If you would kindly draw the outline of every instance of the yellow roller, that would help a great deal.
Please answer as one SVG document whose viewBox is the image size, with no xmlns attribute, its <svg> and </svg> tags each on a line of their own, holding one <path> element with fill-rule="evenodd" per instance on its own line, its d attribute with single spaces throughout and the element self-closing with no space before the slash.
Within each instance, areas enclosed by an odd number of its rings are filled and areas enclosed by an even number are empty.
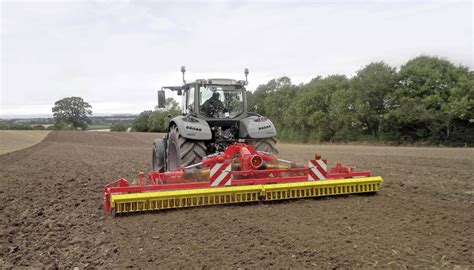
<svg viewBox="0 0 474 270">
<path fill-rule="evenodd" d="M 370 177 L 330 180 L 312 181 L 289 183 L 239 186 L 206 188 L 187 190 L 180 190 L 148 192 L 125 194 L 112 194 L 110 202 L 113 214 L 127 213 L 134 212 L 178 208 L 202 206 L 262 201 L 271 201 L 285 199 L 292 199 L 325 196 L 374 192 L 378 191 L 383 179 L 379 176 L 375 177 Z"/>
<path fill-rule="evenodd" d="M 384 180 L 378 176 L 376 177 L 353 178 L 347 179 L 313 181 L 290 183 L 279 184 L 263 185 L 264 199 L 266 201 L 286 199 L 292 199 L 312 197 L 326 196 L 350 194 L 361 193 L 375 192 L 379 190 L 380 185 Z"/>
</svg>

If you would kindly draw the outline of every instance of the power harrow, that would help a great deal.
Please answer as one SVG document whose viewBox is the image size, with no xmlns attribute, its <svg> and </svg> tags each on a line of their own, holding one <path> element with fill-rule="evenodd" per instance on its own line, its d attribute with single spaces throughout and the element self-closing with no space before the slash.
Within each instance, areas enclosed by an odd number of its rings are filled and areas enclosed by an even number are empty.
<svg viewBox="0 0 474 270">
<path fill-rule="evenodd" d="M 137 179 L 131 183 L 123 178 L 109 183 L 104 188 L 104 211 L 113 215 L 126 213 L 178 208 L 252 202 L 268 201 L 361 193 L 373 193 L 378 191 L 383 179 L 378 176 L 372 176 L 370 171 L 354 171 L 353 167 L 343 166 L 338 162 L 334 168 L 328 169 L 327 160 L 321 158 L 319 154 L 305 164 L 301 164 L 281 159 L 272 154 L 255 150 L 252 146 L 242 143 L 237 143 L 230 146 L 223 152 L 207 156 L 199 163 L 166 172 L 152 172 L 146 177 L 144 173 L 140 173 Z"/>
</svg>

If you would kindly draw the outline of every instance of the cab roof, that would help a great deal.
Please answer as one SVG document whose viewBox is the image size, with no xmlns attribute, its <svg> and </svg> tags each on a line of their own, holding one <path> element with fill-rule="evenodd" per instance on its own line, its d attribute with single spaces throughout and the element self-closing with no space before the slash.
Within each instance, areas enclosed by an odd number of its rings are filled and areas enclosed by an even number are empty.
<svg viewBox="0 0 474 270">
<path fill-rule="evenodd" d="M 220 78 L 213 78 L 209 79 L 199 79 L 194 82 L 195 83 L 204 84 L 223 85 L 245 85 L 245 81 L 241 80 L 238 81 L 234 79 Z"/>
</svg>

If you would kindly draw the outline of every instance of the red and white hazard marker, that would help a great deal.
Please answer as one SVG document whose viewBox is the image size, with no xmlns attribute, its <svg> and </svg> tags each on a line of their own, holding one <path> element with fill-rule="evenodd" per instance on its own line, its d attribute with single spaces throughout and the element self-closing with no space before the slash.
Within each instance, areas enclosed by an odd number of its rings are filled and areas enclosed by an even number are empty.
<svg viewBox="0 0 474 270">
<path fill-rule="evenodd" d="M 308 165 L 308 179 L 309 181 L 318 180 L 322 180 L 326 179 L 327 173 L 327 165 L 325 160 L 319 159 L 317 160 L 309 160 Z"/>
<path fill-rule="evenodd" d="M 221 186 L 227 186 L 231 185 L 231 163 L 217 163 L 211 168 L 210 173 L 210 186 L 214 187 Z"/>
</svg>

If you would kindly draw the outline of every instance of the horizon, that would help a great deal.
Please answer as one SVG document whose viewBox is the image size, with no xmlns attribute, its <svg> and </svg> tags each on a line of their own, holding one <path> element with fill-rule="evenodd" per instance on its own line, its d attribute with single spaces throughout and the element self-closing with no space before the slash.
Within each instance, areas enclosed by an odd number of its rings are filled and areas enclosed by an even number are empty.
<svg viewBox="0 0 474 270">
<path fill-rule="evenodd" d="M 51 118 L 52 119 L 54 118 L 52 113 L 50 114 L 37 114 L 9 115 L 0 115 L 0 120 L 4 120 L 23 119 L 47 119 Z M 113 117 L 120 116 L 136 116 L 140 113 L 102 113 L 94 114 L 94 113 L 91 115 L 87 117 L 106 117 L 111 116 L 109 117 L 115 116 Z"/>
</svg>

